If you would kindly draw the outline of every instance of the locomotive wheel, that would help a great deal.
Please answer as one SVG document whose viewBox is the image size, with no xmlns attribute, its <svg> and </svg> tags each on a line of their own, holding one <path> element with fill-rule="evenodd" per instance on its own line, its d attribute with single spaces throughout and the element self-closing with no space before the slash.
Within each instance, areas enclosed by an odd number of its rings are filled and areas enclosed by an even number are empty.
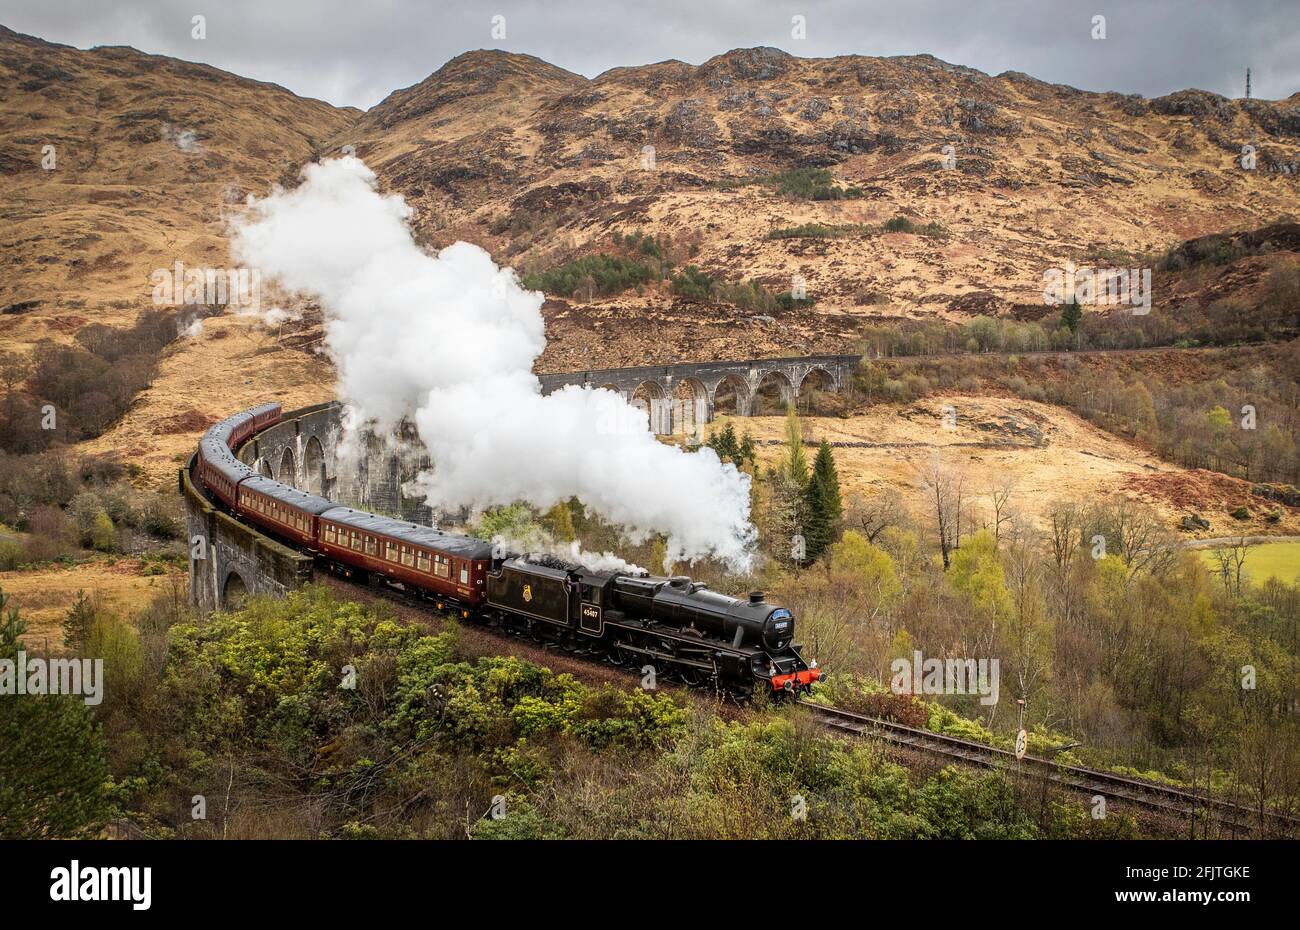
<svg viewBox="0 0 1300 930">
<path fill-rule="evenodd" d="M 686 666 L 681 669 L 680 677 L 684 684 L 690 687 L 698 687 L 706 683 L 709 679 L 709 674 L 705 671 L 696 667 Z"/>
</svg>

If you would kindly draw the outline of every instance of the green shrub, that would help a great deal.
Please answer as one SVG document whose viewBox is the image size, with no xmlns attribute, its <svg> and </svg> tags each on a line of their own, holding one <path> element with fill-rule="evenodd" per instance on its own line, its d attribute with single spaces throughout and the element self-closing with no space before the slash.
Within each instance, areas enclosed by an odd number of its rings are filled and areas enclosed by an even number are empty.
<svg viewBox="0 0 1300 930">
<path fill-rule="evenodd" d="M 164 496 L 155 492 L 146 496 L 140 509 L 140 525 L 147 532 L 156 537 L 167 539 L 178 538 L 181 533 L 181 517 L 178 499 L 173 495 Z"/>
<path fill-rule="evenodd" d="M 582 296 L 611 296 L 654 280 L 657 274 L 647 265 L 634 259 L 600 253 L 575 259 L 544 272 L 524 275 L 521 282 L 524 287 L 563 297 Z M 653 239 L 646 238 L 642 243 L 642 253 L 658 257 L 658 248 Z"/>
<path fill-rule="evenodd" d="M 927 223 L 919 224 L 904 216 L 896 216 L 886 221 L 883 225 L 884 232 L 900 232 L 936 238 L 947 238 L 949 234 L 948 230 L 940 223 L 933 221 Z"/>
<path fill-rule="evenodd" d="M 823 168 L 796 168 L 765 178 L 765 183 L 775 188 L 778 193 L 803 199 L 818 201 L 856 199 L 865 196 L 865 192 L 857 187 L 841 187 L 835 184 L 831 171 Z"/>
<path fill-rule="evenodd" d="M 858 235 L 872 235 L 877 230 L 873 227 L 862 224 L 850 224 L 828 225 L 817 223 L 808 223 L 796 226 L 771 229 L 766 238 L 772 240 L 799 238 L 840 238 Z"/>
<path fill-rule="evenodd" d="M 695 265 L 691 264 L 683 268 L 681 272 L 671 278 L 671 289 L 674 294 L 696 300 L 704 301 L 710 299 L 713 285 L 713 279 Z"/>
<path fill-rule="evenodd" d="M 17 569 L 23 560 L 24 554 L 24 547 L 17 539 L 0 538 L 0 571 L 11 571 Z"/>
<path fill-rule="evenodd" d="M 106 512 L 100 511 L 95 517 L 90 536 L 90 544 L 93 549 L 102 552 L 111 552 L 117 550 L 117 533 L 112 521 Z"/>
</svg>

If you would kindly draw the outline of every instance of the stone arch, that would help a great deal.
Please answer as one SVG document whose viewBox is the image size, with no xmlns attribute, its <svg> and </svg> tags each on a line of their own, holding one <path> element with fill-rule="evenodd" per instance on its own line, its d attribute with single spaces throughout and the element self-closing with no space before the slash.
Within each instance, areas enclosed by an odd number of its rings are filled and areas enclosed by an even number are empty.
<svg viewBox="0 0 1300 930">
<path fill-rule="evenodd" d="M 232 570 L 227 575 L 222 587 L 221 600 L 221 608 L 227 610 L 237 610 L 241 608 L 251 593 L 241 575 L 236 571 Z"/>
<path fill-rule="evenodd" d="M 732 373 L 722 378 L 713 388 L 711 402 L 712 413 L 715 418 L 718 414 L 744 416 L 749 415 L 751 402 L 749 386 L 741 375 Z"/>
<path fill-rule="evenodd" d="M 263 477 L 274 478 L 270 465 L 264 457 L 259 457 L 256 462 L 254 469 L 255 472 Z"/>
<path fill-rule="evenodd" d="M 697 378 L 687 377 L 678 381 L 674 388 L 671 408 L 672 430 L 673 435 L 680 435 L 703 442 L 703 427 L 711 418 L 708 391 Z"/>
<path fill-rule="evenodd" d="M 794 402 L 796 395 L 795 387 L 787 374 L 779 369 L 770 369 L 758 378 L 752 401 L 752 415 L 779 415 L 783 413 L 787 405 Z"/>
<path fill-rule="evenodd" d="M 296 486 L 297 481 L 295 460 L 292 447 L 287 445 L 283 451 L 280 461 L 276 477 L 279 482 L 293 486 Z"/>
<path fill-rule="evenodd" d="M 648 414 L 650 429 L 656 435 L 663 435 L 671 433 L 671 425 L 669 401 L 661 384 L 657 381 L 645 381 L 638 385 L 631 395 L 631 404 Z"/>
<path fill-rule="evenodd" d="M 313 435 L 307 441 L 304 452 L 303 461 L 303 481 L 308 492 L 324 496 L 325 490 L 325 464 L 324 451 L 319 438 Z"/>
<path fill-rule="evenodd" d="M 607 383 L 599 386 L 599 389 L 610 391 L 621 396 L 622 396 L 623 392 L 621 388 L 615 384 L 611 383 Z"/>
<path fill-rule="evenodd" d="M 800 382 L 798 389 L 798 405 L 801 412 L 814 415 L 832 413 L 837 407 L 831 396 L 837 394 L 837 383 L 833 374 L 821 366 L 814 366 L 807 371 Z"/>
</svg>

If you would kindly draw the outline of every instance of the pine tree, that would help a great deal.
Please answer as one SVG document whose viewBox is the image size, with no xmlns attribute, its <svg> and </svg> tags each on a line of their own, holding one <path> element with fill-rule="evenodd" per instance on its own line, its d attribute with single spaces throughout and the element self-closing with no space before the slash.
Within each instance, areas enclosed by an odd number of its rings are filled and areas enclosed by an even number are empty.
<svg viewBox="0 0 1300 930">
<path fill-rule="evenodd" d="M 807 460 L 803 445 L 801 426 L 794 405 L 790 404 L 787 408 L 785 431 L 787 447 L 787 458 L 783 469 L 786 474 L 802 488 L 807 486 L 809 479 Z"/>
<path fill-rule="evenodd" d="M 809 561 L 815 560 L 834 542 L 843 510 L 838 476 L 830 443 L 823 439 L 819 446 L 812 472 L 805 494 L 805 508 L 804 531 Z"/>
<path fill-rule="evenodd" d="M 716 452 L 720 459 L 738 464 L 740 463 L 740 449 L 732 423 L 727 422 L 719 434 L 710 436 L 708 444 Z"/>
<path fill-rule="evenodd" d="M 91 711 L 77 695 L 0 697 L 0 829 L 0 835 L 8 839 L 36 839 L 93 837 L 109 812 L 104 787 L 109 776 L 102 734 Z M 26 627 L 16 608 L 7 608 L 7 597 L 0 590 L 0 659 L 14 660 L 24 647 L 20 639 Z"/>
<path fill-rule="evenodd" d="M 803 536 L 804 489 L 782 469 L 772 474 L 766 483 L 767 499 L 766 503 L 765 524 L 767 543 L 772 554 L 784 564 L 802 564 L 808 561 L 806 541 Z"/>
<path fill-rule="evenodd" d="M 1070 303 L 1064 304 L 1061 314 L 1061 322 L 1072 334 L 1076 334 L 1083 315 L 1082 307 L 1078 302 L 1076 295 Z"/>
<path fill-rule="evenodd" d="M 78 590 L 74 603 L 65 616 L 62 624 L 62 628 L 65 647 L 75 652 L 80 652 L 87 642 L 96 617 L 95 606 L 83 590 Z"/>
<path fill-rule="evenodd" d="M 740 443 L 738 452 L 742 464 L 746 462 L 753 468 L 757 468 L 755 443 L 752 436 L 748 430 L 746 430 Z"/>
</svg>

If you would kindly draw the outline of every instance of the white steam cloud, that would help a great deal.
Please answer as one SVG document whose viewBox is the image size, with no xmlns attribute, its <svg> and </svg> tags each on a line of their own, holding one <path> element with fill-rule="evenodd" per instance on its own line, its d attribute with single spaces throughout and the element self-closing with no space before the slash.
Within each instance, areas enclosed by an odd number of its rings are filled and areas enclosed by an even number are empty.
<svg viewBox="0 0 1300 930">
<path fill-rule="evenodd" d="M 482 248 L 459 241 L 432 257 L 417 246 L 406 223 L 412 212 L 400 196 L 377 194 L 375 175 L 358 159 L 349 157 L 308 165 L 300 187 L 251 202 L 249 216 L 237 224 L 232 247 L 237 259 L 290 288 L 319 296 L 326 315 L 326 344 L 338 371 L 340 397 L 355 410 L 352 422 L 372 420 L 389 430 L 404 416 L 411 417 L 434 462 L 434 473 L 421 476 L 421 489 L 434 509 L 499 505 L 521 500 L 545 508 L 574 496 L 637 538 L 664 532 L 671 561 L 714 555 L 739 570 L 748 567 L 755 531 L 749 520 L 749 477 L 705 448 L 693 454 L 659 443 L 649 431 L 647 415 L 612 392 L 569 387 L 544 397 L 531 367 L 545 346 L 541 295 L 521 289 L 512 268 L 499 269 Z"/>
</svg>

